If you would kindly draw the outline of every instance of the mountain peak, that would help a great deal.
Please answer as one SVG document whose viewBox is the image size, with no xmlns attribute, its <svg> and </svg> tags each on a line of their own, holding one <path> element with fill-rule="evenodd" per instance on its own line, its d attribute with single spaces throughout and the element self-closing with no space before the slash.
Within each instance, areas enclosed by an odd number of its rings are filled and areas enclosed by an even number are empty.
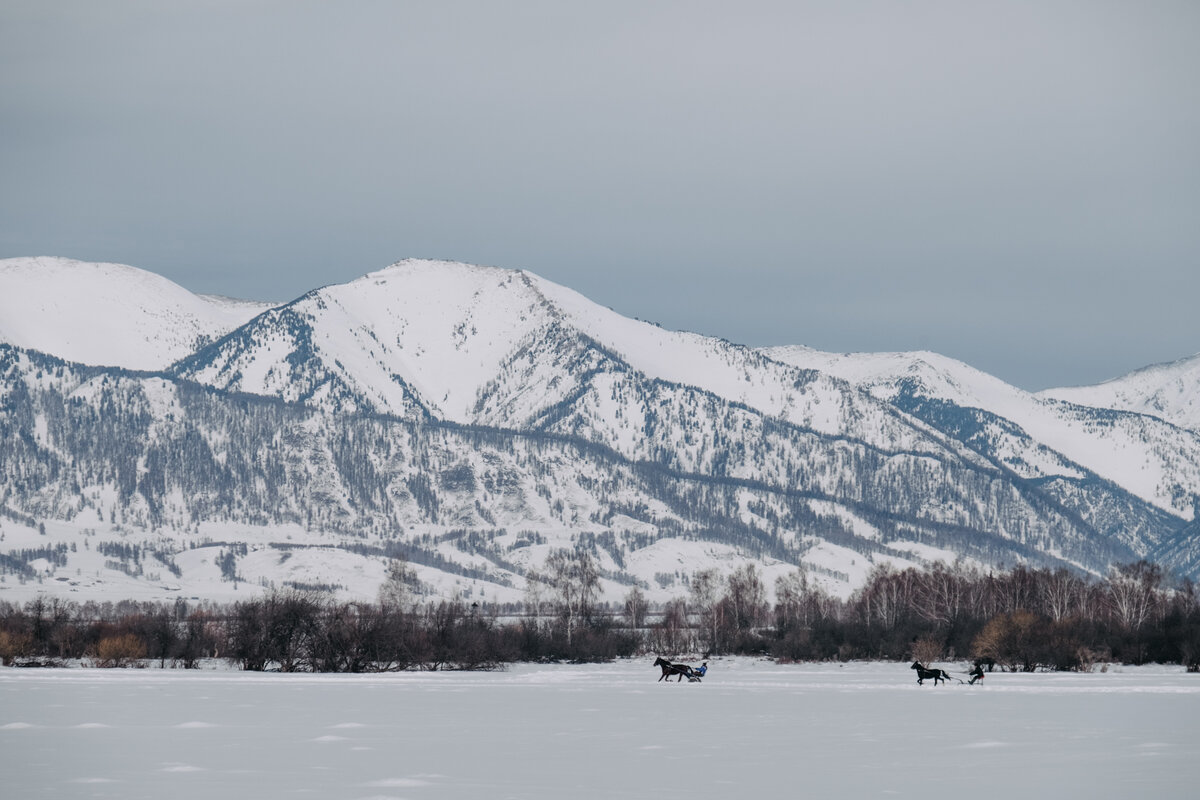
<svg viewBox="0 0 1200 800">
<path fill-rule="evenodd" d="M 1081 405 L 1122 410 L 1159 417 L 1174 425 L 1200 432 L 1200 353 L 1170 362 L 1151 365 L 1096 385 L 1048 389 L 1039 393 L 1039 397 L 1069 402 Z"/>
<path fill-rule="evenodd" d="M 201 297 L 159 275 L 127 265 L 85 262 L 67 258 L 43 256 L 0 260 L 0 341 L 51 354 L 70 361 L 138 370 L 160 370 L 206 343 L 241 325 L 266 308 L 265 304 L 218 301 Z"/>
<path fill-rule="evenodd" d="M 449 282 L 461 281 L 474 282 L 504 281 L 504 279 L 526 274 L 521 270 L 493 266 L 479 265 L 449 260 L 418 258 L 406 258 L 380 269 L 369 272 L 356 280 L 350 281 L 348 285 L 364 282 L 372 282 L 402 280 L 423 280 Z"/>
</svg>

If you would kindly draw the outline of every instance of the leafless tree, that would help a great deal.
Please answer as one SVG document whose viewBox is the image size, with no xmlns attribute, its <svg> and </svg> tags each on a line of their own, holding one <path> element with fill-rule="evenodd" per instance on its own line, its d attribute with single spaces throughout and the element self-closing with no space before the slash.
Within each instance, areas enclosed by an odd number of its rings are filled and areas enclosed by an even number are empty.
<svg viewBox="0 0 1200 800">
<path fill-rule="evenodd" d="M 397 609 L 409 609 L 420 590 L 420 581 L 416 573 L 404 558 L 400 557 L 389 558 L 385 579 L 381 585 L 378 594 L 379 603 L 384 606 Z"/>
<path fill-rule="evenodd" d="M 1002 576 L 997 583 L 1001 611 L 1012 612 L 1019 610 L 1031 610 L 1036 607 L 1037 599 L 1037 581 L 1035 573 L 1023 566 L 1017 566 Z"/>
<path fill-rule="evenodd" d="M 916 570 L 895 571 L 887 562 L 874 566 L 866 582 L 853 596 L 851 601 L 862 621 L 867 624 L 887 628 L 896 628 L 907 612 L 912 609 Z"/>
<path fill-rule="evenodd" d="M 728 613 L 724 615 L 726 623 L 734 636 L 738 636 L 762 624 L 766 617 L 768 606 L 764 587 L 756 567 L 752 563 L 747 563 L 727 575 L 725 593 L 722 600 L 728 607 Z"/>
<path fill-rule="evenodd" d="M 1115 620 L 1129 630 L 1136 632 L 1153 617 L 1157 616 L 1162 604 L 1159 590 L 1163 576 L 1160 568 L 1143 560 L 1138 562 L 1113 568 L 1108 575 L 1106 586 L 1112 614 Z"/>
<path fill-rule="evenodd" d="M 649 608 L 649 603 L 639 587 L 635 586 L 625 596 L 623 605 L 624 615 L 628 626 L 635 634 L 643 628 Z"/>
<path fill-rule="evenodd" d="M 531 569 L 526 572 L 526 587 L 524 595 L 524 605 L 525 611 L 533 616 L 535 630 L 540 634 L 544 632 L 544 623 L 543 616 L 548 588 L 546 580 L 538 570 Z"/>
<path fill-rule="evenodd" d="M 970 594 L 968 588 L 970 577 L 960 563 L 950 568 L 943 562 L 937 561 L 929 569 L 915 573 L 913 584 L 914 591 L 912 597 L 914 609 L 920 617 L 928 621 L 952 626 L 966 613 L 970 603 Z"/>
<path fill-rule="evenodd" d="M 551 552 L 544 565 L 547 581 L 556 595 L 558 613 L 565 626 L 567 644 L 571 645 L 574 632 L 580 622 L 591 618 L 599 587 L 599 570 L 591 554 L 583 550 L 560 548 Z"/>
<path fill-rule="evenodd" d="M 722 609 L 719 602 L 719 594 L 721 586 L 720 574 L 714 567 L 692 574 L 689 584 L 691 608 L 700 615 L 703 638 L 709 651 L 715 653 L 721 651 L 720 633 L 722 628 Z"/>
<path fill-rule="evenodd" d="M 796 628 L 809 628 L 813 622 L 812 606 L 808 600 L 810 591 L 809 583 L 806 572 L 802 569 L 797 570 L 778 577 L 775 583 L 775 593 L 776 603 L 774 608 L 776 628 L 781 632 Z"/>
<path fill-rule="evenodd" d="M 1051 620 L 1058 622 L 1079 614 L 1087 595 L 1087 586 L 1082 578 L 1064 568 L 1051 572 L 1046 572 L 1041 575 L 1038 582 L 1038 593 L 1042 610 Z"/>
<path fill-rule="evenodd" d="M 692 649 L 692 633 L 687 616 L 686 603 L 681 600 L 672 600 L 665 605 L 661 619 L 650 628 L 650 647 L 658 653 L 672 657 L 678 653 L 687 652 Z"/>
</svg>

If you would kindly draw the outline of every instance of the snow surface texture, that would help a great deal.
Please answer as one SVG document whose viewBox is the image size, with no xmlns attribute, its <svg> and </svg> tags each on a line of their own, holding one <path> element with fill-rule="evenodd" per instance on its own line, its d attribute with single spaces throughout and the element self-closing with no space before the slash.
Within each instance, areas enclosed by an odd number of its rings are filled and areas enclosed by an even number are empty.
<svg viewBox="0 0 1200 800">
<path fill-rule="evenodd" d="M 5 756 L 4 796 L 176 800 L 246 797 L 537 799 L 600 798 L 843 797 L 1110 798 L 1191 796 L 1200 773 L 1193 753 L 1200 729 L 1200 680 L 1176 668 L 1119 668 L 1096 674 L 989 674 L 982 685 L 917 686 L 907 664 L 781 665 L 743 659 L 713 660 L 704 683 L 658 683 L 651 657 L 612 665 L 570 666 L 520 665 L 505 673 L 410 673 L 375 676 L 270 675 L 223 672 L 0 669 L 0 750 Z"/>
</svg>

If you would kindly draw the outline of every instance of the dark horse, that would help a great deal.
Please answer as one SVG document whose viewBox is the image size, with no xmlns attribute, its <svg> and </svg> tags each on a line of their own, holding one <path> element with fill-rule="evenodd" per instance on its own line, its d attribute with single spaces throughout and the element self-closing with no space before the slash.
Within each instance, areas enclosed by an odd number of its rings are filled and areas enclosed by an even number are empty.
<svg viewBox="0 0 1200 800">
<path fill-rule="evenodd" d="M 700 679 L 689 665 L 683 664 L 676 664 L 660 657 L 654 662 L 654 666 L 661 667 L 662 673 L 658 681 L 662 681 L 674 675 L 678 675 L 678 681 L 681 682 L 685 677 L 692 681 L 699 681 Z"/>
<path fill-rule="evenodd" d="M 911 666 L 912 669 L 917 671 L 917 680 L 919 685 L 923 685 L 924 679 L 933 679 L 935 687 L 941 681 L 948 681 L 952 679 L 962 681 L 952 676 L 944 670 L 935 668 L 931 669 L 926 667 L 919 662 L 914 662 Z"/>
</svg>

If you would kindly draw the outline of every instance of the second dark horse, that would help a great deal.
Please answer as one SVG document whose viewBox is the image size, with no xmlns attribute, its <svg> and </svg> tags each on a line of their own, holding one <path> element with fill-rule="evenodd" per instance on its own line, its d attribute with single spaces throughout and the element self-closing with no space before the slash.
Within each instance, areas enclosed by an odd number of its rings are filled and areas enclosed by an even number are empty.
<svg viewBox="0 0 1200 800">
<path fill-rule="evenodd" d="M 661 667 L 662 674 L 658 681 L 662 681 L 674 675 L 678 675 L 678 681 L 681 682 L 685 677 L 692 681 L 699 681 L 700 677 L 695 672 L 689 665 L 673 663 L 659 656 L 654 663 L 654 666 Z"/>
</svg>

